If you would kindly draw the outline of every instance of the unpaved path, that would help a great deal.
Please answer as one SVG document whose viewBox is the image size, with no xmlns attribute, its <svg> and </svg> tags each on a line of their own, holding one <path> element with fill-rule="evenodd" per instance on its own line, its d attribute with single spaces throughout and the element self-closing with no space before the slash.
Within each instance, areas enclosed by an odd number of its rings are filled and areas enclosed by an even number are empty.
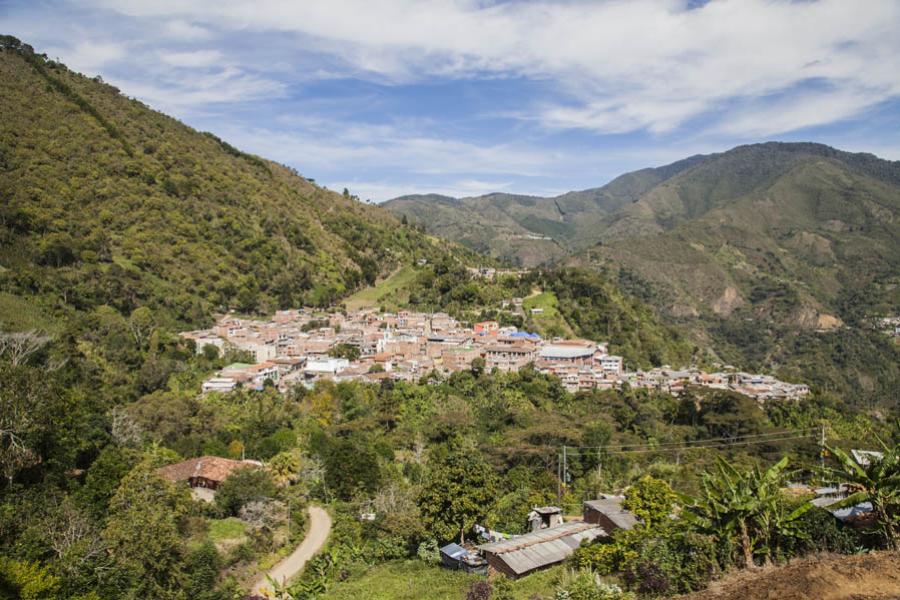
<svg viewBox="0 0 900 600">
<path fill-rule="evenodd" d="M 272 591 L 266 575 L 279 583 L 283 583 L 289 581 L 302 570 L 307 561 L 313 557 L 324 545 L 328 538 L 332 524 L 330 516 L 323 508 L 311 505 L 308 509 L 310 520 L 309 530 L 301 543 L 294 552 L 277 564 L 255 584 L 251 591 L 252 595 L 267 597 L 266 592 Z"/>
</svg>

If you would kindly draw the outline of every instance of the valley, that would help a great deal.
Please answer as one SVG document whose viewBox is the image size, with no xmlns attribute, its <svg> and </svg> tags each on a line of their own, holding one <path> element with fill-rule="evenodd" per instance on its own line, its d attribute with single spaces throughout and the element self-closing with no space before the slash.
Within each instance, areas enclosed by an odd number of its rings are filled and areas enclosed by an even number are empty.
<svg viewBox="0 0 900 600">
<path fill-rule="evenodd" d="M 250 153 L 151 108 L 98 78 L 82 75 L 12 36 L 0 36 L 0 580 L 0 597 L 37 599 L 308 600 L 331 597 L 617 600 L 669 597 L 719 598 L 748 593 L 757 574 L 786 596 L 821 592 L 820 577 L 872 597 L 898 592 L 896 578 L 868 575 L 891 566 L 900 546 L 898 487 L 900 428 L 900 343 L 894 329 L 900 304 L 900 164 L 819 144 L 767 142 L 626 173 L 600 187 L 549 198 L 499 193 L 460 199 L 431 194 L 406 196 L 378 205 L 329 190 L 295 169 Z"/>
</svg>

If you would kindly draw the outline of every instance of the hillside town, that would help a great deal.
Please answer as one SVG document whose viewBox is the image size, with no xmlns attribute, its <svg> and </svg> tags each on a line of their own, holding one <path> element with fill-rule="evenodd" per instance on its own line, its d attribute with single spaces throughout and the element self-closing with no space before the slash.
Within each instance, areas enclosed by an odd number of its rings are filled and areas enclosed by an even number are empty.
<svg viewBox="0 0 900 600">
<path fill-rule="evenodd" d="M 261 389 L 268 379 L 284 392 L 296 385 L 311 385 L 320 380 L 380 382 L 386 380 L 416 381 L 433 372 L 445 375 L 475 367 L 488 371 L 515 372 L 531 364 L 538 372 L 557 376 L 568 391 L 630 387 L 656 390 L 677 395 L 689 385 L 736 391 L 759 400 L 797 400 L 810 393 L 807 385 L 782 382 L 771 376 L 746 373 L 729 368 L 711 374 L 695 368 L 675 369 L 666 366 L 649 370 L 628 371 L 622 357 L 610 353 L 608 343 L 581 339 L 544 339 L 537 335 L 491 321 L 464 324 L 445 313 L 355 311 L 323 313 L 307 309 L 279 310 L 271 320 L 264 321 L 223 315 L 211 329 L 183 332 L 181 336 L 194 342 L 198 353 L 236 349 L 251 355 L 253 362 L 232 363 L 202 383 L 203 392 L 229 392 L 238 387 Z"/>
</svg>

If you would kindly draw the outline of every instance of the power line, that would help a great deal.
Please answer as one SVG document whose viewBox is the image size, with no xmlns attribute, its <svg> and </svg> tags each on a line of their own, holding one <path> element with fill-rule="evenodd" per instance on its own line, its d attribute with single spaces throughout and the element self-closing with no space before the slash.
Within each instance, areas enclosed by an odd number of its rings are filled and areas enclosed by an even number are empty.
<svg viewBox="0 0 900 600">
<path fill-rule="evenodd" d="M 712 443 L 686 445 L 663 447 L 652 447 L 646 446 L 633 449 L 617 449 L 605 450 L 605 454 L 625 454 L 656 453 L 678 451 L 685 451 L 703 449 L 716 449 L 758 444 L 771 444 L 781 442 L 807 439 L 805 440 L 813 439 L 812 435 L 808 434 L 783 437 L 763 439 L 748 439 L 737 441 L 716 441 Z"/>
<path fill-rule="evenodd" d="M 644 443 L 628 445 L 600 446 L 568 446 L 569 449 L 574 450 L 582 449 L 585 450 L 622 450 L 634 448 L 651 448 L 681 447 L 691 445 L 706 444 L 719 441 L 728 442 L 740 441 L 746 439 L 762 439 L 766 438 L 800 434 L 807 435 L 811 432 L 818 432 L 819 428 L 815 427 L 801 429 L 757 434 L 749 434 L 738 436 L 726 436 L 715 438 L 707 438 L 699 440 L 689 440 L 677 442 L 666 442 L 651 446 L 649 443 Z"/>
</svg>

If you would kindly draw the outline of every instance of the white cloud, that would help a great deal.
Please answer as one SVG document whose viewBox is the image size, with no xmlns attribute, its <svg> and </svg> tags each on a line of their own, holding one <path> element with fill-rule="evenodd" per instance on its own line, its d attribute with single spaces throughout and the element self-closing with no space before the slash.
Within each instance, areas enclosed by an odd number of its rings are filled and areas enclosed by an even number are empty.
<svg viewBox="0 0 900 600">
<path fill-rule="evenodd" d="M 184 41 L 196 41 L 207 40 L 211 38 L 212 34 L 208 29 L 180 19 L 177 19 L 166 22 L 163 28 L 163 33 L 168 37 Z"/>
<path fill-rule="evenodd" d="M 716 129 L 717 133 L 748 138 L 769 136 L 798 129 L 831 123 L 852 117 L 871 107 L 878 102 L 878 98 L 853 90 L 830 90 L 817 92 L 804 92 L 773 103 L 755 103 L 731 112 L 727 120 L 723 121 Z"/>
<path fill-rule="evenodd" d="M 168 71 L 159 73 L 156 77 L 136 79 L 112 76 L 107 77 L 108 81 L 123 90 L 129 95 L 136 97 L 162 111 L 181 115 L 216 104 L 243 102 L 275 98 L 284 94 L 285 85 L 280 82 L 251 74 L 234 67 L 227 67 L 219 69 L 200 72 L 195 71 L 179 72 Z"/>
<path fill-rule="evenodd" d="M 505 174 L 526 177 L 540 176 L 550 166 L 570 161 L 572 157 L 520 144 L 478 144 L 450 138 L 429 137 L 426 132 L 411 130 L 408 123 L 369 125 L 325 119 L 295 119 L 293 128 L 282 130 L 237 127 L 226 125 L 216 128 L 216 133 L 242 149 L 295 166 L 303 172 L 312 173 L 334 170 L 337 166 L 354 171 L 381 169 L 402 170 L 408 174 L 440 176 L 452 174 Z M 306 127 L 296 128 L 297 124 L 306 122 Z"/>
<path fill-rule="evenodd" d="M 555 128 L 586 128 L 608 133 L 643 129 L 658 133 L 672 130 L 709 111 L 727 111 L 734 101 L 766 97 L 777 107 L 782 100 L 790 108 L 792 100 L 776 95 L 813 79 L 831 82 L 865 101 L 855 102 L 862 107 L 900 95 L 900 4 L 894 0 L 867 0 L 863 3 L 834 0 L 796 2 L 788 0 L 715 0 L 690 11 L 685 0 L 612 0 L 596 2 L 511 2 L 497 4 L 475 0 L 337 0 L 329 2 L 286 2 L 278 0 L 197 1 L 189 3 L 172 0 L 97 0 L 101 5 L 133 15 L 184 19 L 222 29 L 294 33 L 296 45 L 335 55 L 352 68 L 402 81 L 424 78 L 511 75 L 554 80 L 570 99 L 562 106 L 540 106 L 529 117 Z M 824 113 L 834 111 L 834 98 L 815 96 Z M 799 125 L 787 122 L 785 128 L 794 129 Z"/>
<path fill-rule="evenodd" d="M 196 50 L 198 51 L 175 52 L 160 52 L 159 56 L 162 61 L 170 65 L 177 67 L 191 68 L 204 67 L 216 65 L 221 63 L 223 58 L 222 53 L 217 50 Z"/>
<path fill-rule="evenodd" d="M 90 75 L 98 74 L 105 66 L 126 56 L 127 49 L 125 44 L 112 42 L 81 41 L 68 48 L 50 47 L 45 50 L 50 57 L 64 56 L 66 64 L 75 71 Z"/>
</svg>

